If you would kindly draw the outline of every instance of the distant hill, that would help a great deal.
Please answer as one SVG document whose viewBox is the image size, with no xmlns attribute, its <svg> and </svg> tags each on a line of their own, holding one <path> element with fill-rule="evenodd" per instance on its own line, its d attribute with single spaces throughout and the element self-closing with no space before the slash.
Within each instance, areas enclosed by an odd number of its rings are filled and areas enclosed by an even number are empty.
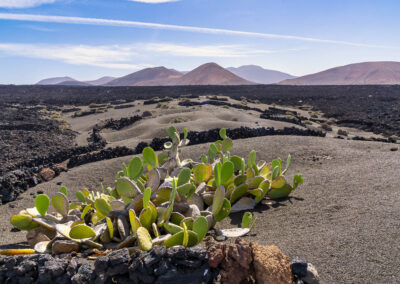
<svg viewBox="0 0 400 284">
<path fill-rule="evenodd" d="M 64 77 L 56 77 L 44 79 L 36 83 L 36 85 L 54 85 L 67 81 L 78 81 L 70 77 L 66 76 Z"/>
<path fill-rule="evenodd" d="M 177 79 L 169 84 L 176 85 L 242 85 L 255 84 L 238 76 L 227 70 L 215 63 L 206 63 L 189 72 Z"/>
<path fill-rule="evenodd" d="M 113 80 L 105 84 L 105 86 L 124 86 L 147 85 L 165 85 L 167 81 L 176 78 L 183 76 L 180 72 L 170 69 L 165 68 L 167 67 L 155 67 L 153 68 L 147 68 L 127 75 Z"/>
<path fill-rule="evenodd" d="M 92 85 L 87 83 L 75 80 L 72 80 L 68 81 L 64 81 L 57 84 L 53 84 L 56 85 L 73 86 L 92 86 Z"/>
<path fill-rule="evenodd" d="M 84 81 L 85 83 L 96 86 L 101 85 L 107 84 L 109 82 L 117 78 L 115 77 L 107 76 L 103 76 L 105 77 L 102 77 L 96 80 L 86 81 Z"/>
<path fill-rule="evenodd" d="M 392 62 L 389 61 L 385 62 L 367 62 L 352 64 L 344 66 L 332 68 L 321 72 L 283 81 L 279 84 L 290 85 L 355 85 L 378 84 L 400 84 L 400 62 Z"/>
<path fill-rule="evenodd" d="M 261 84 L 269 84 L 278 83 L 284 80 L 289 79 L 295 78 L 295 76 L 285 73 L 278 71 L 266 69 L 256 65 L 246 65 L 235 68 L 233 66 L 226 69 L 238 76 L 250 81 Z"/>
</svg>

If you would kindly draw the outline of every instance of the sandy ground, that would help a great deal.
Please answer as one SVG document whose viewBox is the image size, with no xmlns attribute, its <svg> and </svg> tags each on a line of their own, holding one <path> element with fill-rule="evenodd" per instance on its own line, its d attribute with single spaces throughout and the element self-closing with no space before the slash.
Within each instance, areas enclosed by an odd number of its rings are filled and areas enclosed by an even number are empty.
<svg viewBox="0 0 400 284">
<path fill-rule="evenodd" d="M 273 127 L 277 129 L 294 126 L 300 128 L 304 128 L 294 124 L 278 121 L 264 119 L 260 119 L 260 113 L 256 111 L 251 111 L 233 108 L 227 108 L 220 106 L 206 105 L 190 107 L 178 106 L 179 99 L 175 99 L 171 101 L 163 103 L 169 109 L 157 108 L 157 104 L 143 105 L 143 101 L 139 100 L 128 104 L 135 104 L 132 108 L 116 109 L 110 108 L 107 112 L 80 117 L 73 117 L 73 113 L 62 114 L 62 118 L 66 120 L 70 125 L 72 130 L 77 131 L 76 143 L 79 145 L 85 145 L 93 127 L 97 124 L 109 119 L 119 119 L 136 115 L 140 115 L 145 111 L 151 111 L 153 115 L 124 128 L 118 131 L 107 129 L 102 130 L 101 134 L 106 140 L 111 147 L 120 146 L 134 147 L 141 141 L 148 142 L 155 137 L 163 137 L 167 135 L 167 127 L 172 124 L 182 131 L 185 127 L 193 131 L 201 131 L 216 128 L 237 128 L 243 126 L 252 128 L 265 127 Z M 296 111 L 299 115 L 309 118 L 313 115 L 317 115 L 317 119 L 324 119 L 322 112 L 307 110 L 285 106 L 267 105 L 269 104 L 247 102 L 247 106 L 263 110 L 271 107 L 275 107 L 289 111 Z M 362 131 L 354 128 L 339 127 L 331 125 L 332 131 L 327 132 L 327 137 L 336 137 L 339 129 L 345 130 L 349 133 L 349 137 L 358 136 L 367 137 L 383 137 L 369 132 Z M 202 95 L 199 99 L 190 99 L 196 102 L 201 102 L 209 99 Z M 234 104 L 240 104 L 240 101 L 228 98 L 228 102 Z M 318 123 L 312 122 L 311 126 L 318 128 L 321 126 Z M 80 107 L 84 110 L 88 110 L 90 107 Z"/>
<path fill-rule="evenodd" d="M 392 145 L 383 143 L 352 141 L 324 138 L 287 136 L 276 136 L 239 140 L 234 141 L 233 154 L 246 156 L 251 149 L 256 149 L 259 159 L 270 160 L 278 156 L 284 159 L 289 152 L 293 156 L 290 176 L 296 172 L 303 173 L 305 183 L 292 194 L 290 199 L 271 205 L 258 205 L 255 210 L 257 222 L 248 240 L 256 240 L 263 244 L 277 244 L 289 257 L 302 256 L 315 265 L 324 283 L 400 283 L 400 195 L 399 186 L 400 152 L 390 152 Z M 33 206 L 33 194 L 41 190 L 52 196 L 60 187 L 55 184 L 59 182 L 68 187 L 71 197 L 75 191 L 84 188 L 99 189 L 99 182 L 112 186 L 115 174 L 122 162 L 127 162 L 131 157 L 124 157 L 80 166 L 62 174 L 53 180 L 30 189 L 20 196 L 19 200 L 0 207 L 1 218 L 0 223 L 0 248 L 17 246 L 25 240 L 25 234 L 21 232 L 10 233 L 12 228 L 9 222 L 9 218 L 27 206 Z M 183 157 L 189 157 L 197 160 L 201 153 L 207 152 L 208 144 L 183 148 Z M 239 225 L 242 215 L 237 212 L 218 225 L 225 228 Z"/>
</svg>

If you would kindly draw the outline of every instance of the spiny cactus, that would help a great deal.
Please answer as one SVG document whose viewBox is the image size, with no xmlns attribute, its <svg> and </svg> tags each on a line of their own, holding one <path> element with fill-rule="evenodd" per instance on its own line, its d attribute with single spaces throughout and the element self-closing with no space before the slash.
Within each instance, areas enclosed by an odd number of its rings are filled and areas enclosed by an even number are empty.
<svg viewBox="0 0 400 284">
<path fill-rule="evenodd" d="M 220 130 L 221 139 L 210 145 L 207 155 L 202 155 L 200 163 L 189 160 L 180 161 L 180 150 L 189 143 L 187 129 L 184 130 L 183 139 L 175 127 L 171 126 L 167 129 L 171 141 L 164 144 L 165 150 L 158 155 L 149 146 L 143 150 L 142 157 L 133 157 L 127 165 L 122 164 L 122 169 L 117 173 L 114 187 L 105 188 L 101 184 L 101 191 L 90 191 L 86 189 L 76 192 L 76 202 L 69 202 L 67 188 L 63 186 L 51 199 L 45 194 L 38 195 L 35 200 L 35 207 L 26 209 L 11 218 L 12 225 L 22 230 L 39 232 L 47 237 L 48 241 L 37 242 L 34 249 L 38 252 L 50 251 L 55 240 L 67 239 L 78 243 L 81 248 L 107 248 L 111 249 L 132 246 L 136 246 L 143 250 L 150 250 L 154 244 L 163 244 L 168 247 L 177 245 L 194 246 L 201 242 L 217 222 L 221 221 L 233 212 L 253 209 L 255 205 L 265 198 L 275 199 L 288 196 L 303 180 L 301 175 L 295 175 L 291 186 L 284 177 L 292 161 L 290 154 L 282 171 L 282 162 L 279 158 L 269 163 L 262 161 L 256 161 L 256 151 L 251 151 L 246 162 L 244 158 L 229 154 L 234 142 L 227 136 L 225 128 Z M 248 233 L 254 225 L 253 215 L 247 211 L 243 216 L 242 228 L 221 230 L 227 236 L 236 236 Z M 48 214 L 50 203 L 54 210 L 54 214 Z"/>
</svg>

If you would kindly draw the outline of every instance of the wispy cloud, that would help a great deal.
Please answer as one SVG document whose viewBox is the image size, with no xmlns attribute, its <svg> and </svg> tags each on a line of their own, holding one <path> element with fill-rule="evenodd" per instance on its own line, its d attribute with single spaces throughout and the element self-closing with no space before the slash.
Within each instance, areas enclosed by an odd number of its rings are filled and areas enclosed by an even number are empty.
<svg viewBox="0 0 400 284">
<path fill-rule="evenodd" d="M 164 3 L 173 2 L 177 2 L 181 0 L 130 0 L 128 1 L 134 2 L 138 2 L 152 4 Z"/>
<path fill-rule="evenodd" d="M 134 63 L 147 59 L 151 60 L 159 56 L 194 57 L 202 57 L 210 59 L 217 58 L 235 58 L 256 56 L 262 54 L 281 52 L 285 52 L 289 50 L 266 50 L 254 49 L 248 46 L 240 45 L 209 45 L 197 46 L 167 43 L 138 43 L 126 45 L 103 45 L 99 46 L 85 45 L 36 44 L 6 43 L 0 43 L 0 53 L 9 56 L 14 56 L 54 60 L 76 65 L 86 65 L 117 69 L 137 69 L 152 66 L 148 64 L 140 64 Z"/>
<path fill-rule="evenodd" d="M 7 20 L 29 21 L 38 22 L 48 22 L 57 23 L 89 25 L 114 26 L 145 28 L 171 30 L 188 32 L 212 34 L 218 34 L 240 36 L 254 37 L 258 38 L 277 39 L 292 40 L 312 42 L 334 44 L 354 46 L 358 47 L 381 48 L 392 48 L 386 46 L 353 42 L 306 37 L 290 35 L 275 34 L 233 30 L 225 29 L 211 28 L 177 25 L 162 24 L 156 23 L 133 21 L 116 20 L 96 18 L 70 17 L 64 16 L 41 15 L 26 14 L 0 13 L 0 19 Z"/>
<path fill-rule="evenodd" d="M 33 30 L 37 31 L 48 32 L 54 32 L 55 30 L 56 29 L 52 29 L 45 27 L 38 26 L 32 25 L 23 25 L 20 27 Z"/>
<path fill-rule="evenodd" d="M 98 46 L 76 45 L 51 45 L 29 44 L 24 44 L 4 43 L 0 45 L 0 52 L 10 56 L 17 56 L 44 59 L 55 60 L 70 64 L 81 65 L 87 65 L 117 69 L 139 69 L 144 67 L 146 65 L 138 64 L 134 64 L 130 63 L 131 58 L 135 55 L 135 52 L 129 48 L 116 46 Z"/>
<path fill-rule="evenodd" d="M 0 0 L 0 7 L 3 8 L 26 8 L 38 6 L 44 4 L 53 3 L 56 1 L 54 0 Z"/>
</svg>

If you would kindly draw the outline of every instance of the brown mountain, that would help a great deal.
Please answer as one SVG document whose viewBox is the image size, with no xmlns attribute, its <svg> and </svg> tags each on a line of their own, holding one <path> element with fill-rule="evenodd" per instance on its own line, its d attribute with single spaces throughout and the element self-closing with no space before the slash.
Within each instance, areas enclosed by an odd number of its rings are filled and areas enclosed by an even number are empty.
<svg viewBox="0 0 400 284">
<path fill-rule="evenodd" d="M 186 74 L 170 83 L 170 84 L 175 85 L 244 85 L 255 84 L 238 76 L 227 70 L 215 63 L 206 63 L 187 73 Z"/>
<path fill-rule="evenodd" d="M 154 68 L 147 68 L 127 75 L 113 80 L 104 85 L 107 86 L 120 86 L 151 85 L 164 85 L 168 80 L 180 77 L 183 75 L 175 70 L 168 69 L 164 67 L 156 67 Z M 156 83 L 159 82 L 159 84 Z"/>
<path fill-rule="evenodd" d="M 215 63 L 207 63 L 202 65 L 187 73 L 180 78 L 174 81 L 174 85 L 242 85 L 255 84 L 238 76 L 227 70 Z"/>
<path fill-rule="evenodd" d="M 66 81 L 78 81 L 70 77 L 66 76 L 62 77 L 56 77 L 44 79 L 36 83 L 38 85 L 54 85 L 59 84 Z"/>
<path fill-rule="evenodd" d="M 326 70 L 321 72 L 283 81 L 278 84 L 291 85 L 346 85 L 391 84 L 400 84 L 400 62 L 392 62 L 389 61 L 385 62 L 366 62 L 347 65 Z"/>
<path fill-rule="evenodd" d="M 96 86 L 101 85 L 107 84 L 109 82 L 115 79 L 116 79 L 116 77 L 106 76 L 102 77 L 98 79 L 89 81 L 84 81 L 85 83 Z"/>
</svg>

